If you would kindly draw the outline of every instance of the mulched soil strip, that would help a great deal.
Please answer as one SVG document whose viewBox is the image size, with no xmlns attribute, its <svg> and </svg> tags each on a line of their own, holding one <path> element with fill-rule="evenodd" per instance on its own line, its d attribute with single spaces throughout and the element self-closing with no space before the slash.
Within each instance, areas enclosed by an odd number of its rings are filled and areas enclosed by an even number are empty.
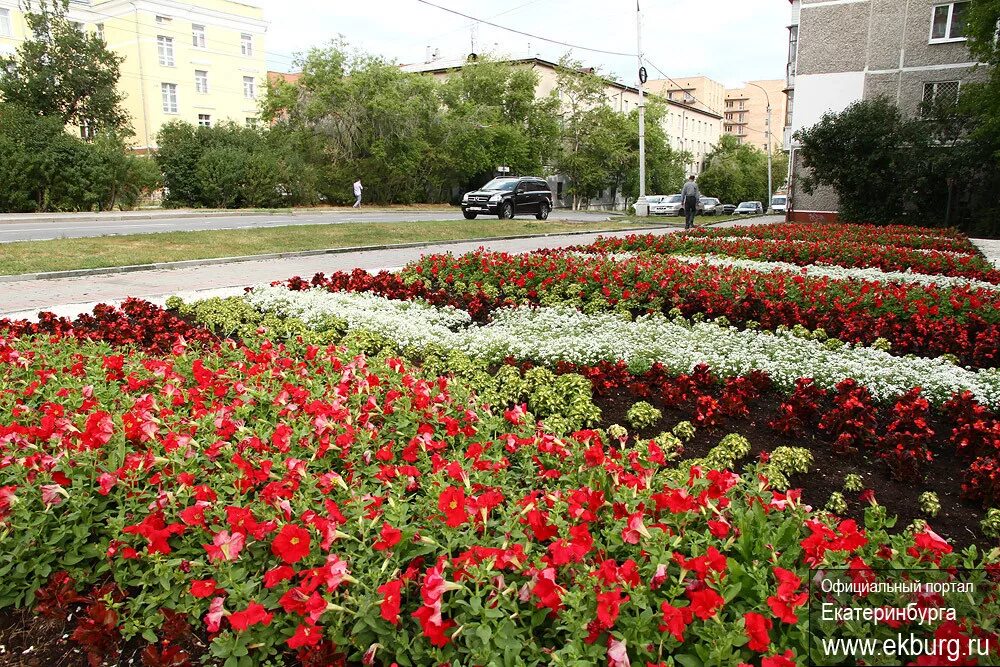
<svg viewBox="0 0 1000 667">
<path fill-rule="evenodd" d="M 752 452 L 743 463 L 755 463 L 759 454 L 783 446 L 804 447 L 812 452 L 814 460 L 810 473 L 790 477 L 791 488 L 801 488 L 803 502 L 816 508 L 823 508 L 834 491 L 842 492 L 850 508 L 844 517 L 855 519 L 863 528 L 864 512 L 869 505 L 859 500 L 859 494 L 843 490 L 845 475 L 852 473 L 860 475 L 866 489 L 874 490 L 876 500 L 888 510 L 888 515 L 899 517 L 893 531 L 902 531 L 915 519 L 926 519 L 933 530 L 949 541 L 957 551 L 969 545 L 987 546 L 993 541 L 982 533 L 980 523 L 985 514 L 981 507 L 963 502 L 960 497 L 963 472 L 968 465 L 950 454 L 948 443 L 933 449 L 935 458 L 923 483 L 900 482 L 891 478 L 884 463 L 864 451 L 849 455 L 838 454 L 829 443 L 817 438 L 786 436 L 771 429 L 767 422 L 777 414 L 780 402 L 777 397 L 765 395 L 751 404 L 749 418 L 727 418 L 723 424 L 713 429 L 699 428 L 691 441 L 686 444 L 682 459 L 704 457 L 726 434 L 737 433 L 748 439 L 752 446 Z M 626 390 L 619 390 L 604 396 L 594 395 L 594 401 L 602 410 L 601 429 L 617 423 L 643 438 L 652 438 L 691 417 L 690 412 L 668 405 L 654 395 L 641 399 Z M 637 430 L 629 427 L 626 412 L 637 400 L 644 400 L 662 411 L 661 421 L 652 426 Z M 936 517 L 928 517 L 920 511 L 918 498 L 924 491 L 934 491 L 938 496 L 942 508 Z"/>
</svg>

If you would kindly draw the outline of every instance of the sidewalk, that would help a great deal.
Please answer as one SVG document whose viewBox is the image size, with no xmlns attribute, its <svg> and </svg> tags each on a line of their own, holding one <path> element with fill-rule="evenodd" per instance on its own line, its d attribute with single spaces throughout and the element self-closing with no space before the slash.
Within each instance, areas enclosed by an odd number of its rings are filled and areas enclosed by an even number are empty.
<svg viewBox="0 0 1000 667">
<path fill-rule="evenodd" d="M 120 211 L 54 213 L 0 213 L 0 224 L 13 224 L 55 222 L 117 222 L 135 220 L 267 216 L 291 216 L 356 213 L 350 206 L 344 207 L 314 207 L 259 209 L 167 209 L 161 208 Z M 410 207 L 388 207 L 366 206 L 364 212 L 371 213 L 413 213 L 454 211 L 454 207 L 444 204 Z"/>
<path fill-rule="evenodd" d="M 0 317 L 34 318 L 39 310 L 48 310 L 67 317 L 90 311 L 98 303 L 118 304 L 127 297 L 138 297 L 153 300 L 176 294 L 198 295 L 207 290 L 238 294 L 244 287 L 298 276 L 309 278 L 319 272 L 349 271 L 358 268 L 374 271 L 398 268 L 425 255 L 448 252 L 457 255 L 473 251 L 482 246 L 490 250 L 518 253 L 539 249 L 591 243 L 599 234 L 539 237 L 487 242 L 430 245 L 414 248 L 350 252 L 341 254 L 276 259 L 176 269 L 20 282 L 3 284 L 0 294 Z M 739 220 L 720 224 L 727 227 L 774 222 L 781 219 L 773 216 L 748 220 Z M 675 233 L 683 229 L 661 227 L 647 231 L 656 234 Z M 619 236 L 638 232 L 605 232 L 604 236 Z"/>
</svg>

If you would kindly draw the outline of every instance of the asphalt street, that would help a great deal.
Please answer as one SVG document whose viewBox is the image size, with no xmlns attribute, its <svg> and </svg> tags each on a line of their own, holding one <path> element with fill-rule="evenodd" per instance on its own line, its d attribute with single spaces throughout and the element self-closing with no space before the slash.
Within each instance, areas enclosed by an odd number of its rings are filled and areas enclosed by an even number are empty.
<svg viewBox="0 0 1000 667">
<path fill-rule="evenodd" d="M 67 215 L 46 217 L 44 221 L 33 220 L 31 216 L 0 216 L 0 243 L 68 238 L 97 237 L 111 235 L 138 234 L 178 231 L 200 231 L 230 229 L 245 229 L 299 225 L 388 222 L 421 222 L 456 219 L 462 220 L 461 210 L 455 208 L 441 211 L 330 211 L 326 212 L 266 215 L 202 216 L 186 213 L 173 218 L 147 219 L 149 217 L 117 215 L 111 219 L 95 220 L 94 215 L 84 216 Z M 564 221 L 593 222 L 610 219 L 608 212 L 587 212 L 560 210 L 552 212 L 550 219 Z"/>
<path fill-rule="evenodd" d="M 442 253 L 463 254 L 480 248 L 516 253 L 590 243 L 598 234 L 578 234 L 471 243 L 432 245 L 414 248 L 347 252 L 338 254 L 274 259 L 173 269 L 4 283 L 0 284 L 0 317 L 34 318 L 41 309 L 70 317 L 92 310 L 97 303 L 117 304 L 127 297 L 139 297 L 161 304 L 168 295 L 204 297 L 223 294 L 239 294 L 244 287 L 297 276 L 310 277 L 319 272 L 349 271 L 355 268 L 370 270 L 396 269 L 427 254 Z M 721 223 L 725 227 L 777 222 L 784 219 L 778 215 Z M 661 227 L 647 231 L 654 234 L 675 233 L 681 229 Z M 632 232 L 612 232 L 605 236 L 623 235 Z"/>
</svg>

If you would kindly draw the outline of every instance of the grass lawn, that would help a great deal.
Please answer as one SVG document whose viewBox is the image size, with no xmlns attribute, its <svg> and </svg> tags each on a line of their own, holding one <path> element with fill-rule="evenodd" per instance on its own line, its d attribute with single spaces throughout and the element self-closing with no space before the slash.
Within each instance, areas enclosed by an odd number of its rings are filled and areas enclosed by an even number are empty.
<svg viewBox="0 0 1000 667">
<path fill-rule="evenodd" d="M 162 262 L 374 245 L 454 240 L 515 235 L 555 233 L 574 231 L 616 231 L 660 226 L 656 220 L 641 220 L 618 222 L 573 223 L 556 221 L 514 220 L 505 221 L 485 220 L 384 223 L 354 223 L 290 226 L 232 230 L 190 231 L 21 242 L 0 244 L 0 275 L 149 264 Z"/>
</svg>

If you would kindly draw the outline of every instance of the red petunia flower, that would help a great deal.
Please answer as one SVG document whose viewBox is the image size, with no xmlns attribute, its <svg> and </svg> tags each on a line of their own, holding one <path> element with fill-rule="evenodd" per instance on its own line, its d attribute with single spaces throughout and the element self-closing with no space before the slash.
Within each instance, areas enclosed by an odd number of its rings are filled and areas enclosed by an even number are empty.
<svg viewBox="0 0 1000 667">
<path fill-rule="evenodd" d="M 693 620 L 692 608 L 689 606 L 679 608 L 672 605 L 667 602 L 661 602 L 662 621 L 658 628 L 662 632 L 668 632 L 679 642 L 684 643 L 684 633 L 688 626 Z"/>
<path fill-rule="evenodd" d="M 374 550 L 386 551 L 391 549 L 400 542 L 402 534 L 400 530 L 393 528 L 389 523 L 384 522 L 381 529 L 380 538 L 373 546 Z"/>
<path fill-rule="evenodd" d="M 284 565 L 273 568 L 265 573 L 263 577 L 263 581 L 264 587 L 269 589 L 275 587 L 279 582 L 290 580 L 295 574 L 295 570 L 290 566 Z"/>
<path fill-rule="evenodd" d="M 321 629 L 312 624 L 305 623 L 297 626 L 293 635 L 285 641 L 289 647 L 294 649 L 314 646 L 322 641 L 323 633 Z"/>
<path fill-rule="evenodd" d="M 236 561 L 245 544 L 245 538 L 243 534 L 239 533 L 235 533 L 231 534 L 227 531 L 223 530 L 216 534 L 213 539 L 213 543 L 203 545 L 207 552 L 210 561 Z"/>
<path fill-rule="evenodd" d="M 208 579 L 192 581 L 190 589 L 193 596 L 199 599 L 206 598 L 214 595 L 218 588 L 216 581 L 209 577 Z"/>
<path fill-rule="evenodd" d="M 749 640 L 748 647 L 750 650 L 763 653 L 767 651 L 770 641 L 769 632 L 774 625 L 771 620 L 755 612 L 748 612 L 744 614 L 745 632 Z"/>
<path fill-rule="evenodd" d="M 400 579 L 395 579 L 384 584 L 377 589 L 383 596 L 380 607 L 382 618 L 394 625 L 398 625 L 401 605 L 401 594 L 403 583 Z"/>
<path fill-rule="evenodd" d="M 449 486 L 439 495 L 438 507 L 445 515 L 445 522 L 450 527 L 458 527 L 465 523 L 468 517 L 466 509 L 466 497 L 463 489 L 453 486 Z"/>
<path fill-rule="evenodd" d="M 693 614 L 702 620 L 706 620 L 716 615 L 718 611 L 724 603 L 724 598 L 714 590 L 706 587 L 699 590 L 688 590 L 687 595 L 691 603 L 690 607 Z"/>
<path fill-rule="evenodd" d="M 638 544 L 641 537 L 649 538 L 650 534 L 643 522 L 643 514 L 641 510 L 629 515 L 626 526 L 622 531 L 622 538 L 624 542 L 631 544 Z"/>
<path fill-rule="evenodd" d="M 294 524 L 285 524 L 274 539 L 271 545 L 271 552 L 280 558 L 287 564 L 293 564 L 301 560 L 309 554 L 311 541 L 309 530 Z"/>
<path fill-rule="evenodd" d="M 250 626 L 260 624 L 265 625 L 269 625 L 274 615 L 268 612 L 264 606 L 254 601 L 250 601 L 246 610 L 232 613 L 229 616 L 229 621 L 234 630 L 239 632 L 247 630 Z"/>
<path fill-rule="evenodd" d="M 785 651 L 783 655 L 778 655 L 762 658 L 761 667 L 796 667 L 795 656 L 793 651 L 789 649 Z"/>
</svg>

